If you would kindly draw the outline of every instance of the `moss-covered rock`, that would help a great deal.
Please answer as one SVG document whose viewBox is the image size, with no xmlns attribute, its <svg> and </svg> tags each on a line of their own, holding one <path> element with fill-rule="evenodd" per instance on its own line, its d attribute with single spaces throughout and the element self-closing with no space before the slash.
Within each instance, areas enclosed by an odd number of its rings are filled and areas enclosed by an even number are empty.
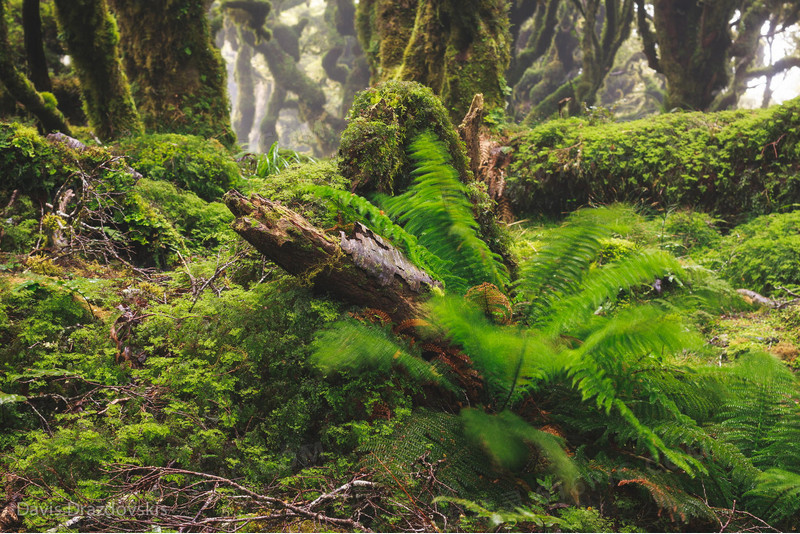
<svg viewBox="0 0 800 534">
<path fill-rule="evenodd" d="M 145 176 L 154 180 L 166 180 L 172 182 L 182 188 L 192 191 L 202 198 L 208 201 L 218 198 L 232 187 L 236 187 L 240 181 L 239 168 L 230 154 L 220 143 L 213 139 L 207 140 L 197 136 L 173 134 L 152 134 L 125 139 L 114 147 L 114 151 L 129 158 L 130 165 Z"/>
<path fill-rule="evenodd" d="M 429 88 L 415 82 L 387 82 L 357 94 L 349 116 L 349 124 L 343 134 L 339 153 L 341 157 L 339 167 L 342 175 L 350 179 L 354 191 L 361 193 L 376 191 L 387 194 L 401 193 L 408 186 L 412 163 L 406 152 L 414 137 L 425 131 L 431 131 L 445 143 L 452 158 L 452 163 L 464 183 L 472 179 L 465 149 L 442 103 Z"/>
<path fill-rule="evenodd" d="M 429 88 L 415 82 L 386 82 L 357 95 L 349 116 L 349 123 L 343 135 L 339 153 L 339 169 L 342 175 L 349 180 L 351 190 L 363 195 L 375 192 L 392 195 L 402 193 L 410 184 L 414 164 L 407 152 L 410 144 L 421 133 L 429 131 L 444 143 L 451 159 L 450 163 L 456 170 L 462 182 L 468 185 L 469 197 L 474 206 L 474 212 L 481 229 L 481 236 L 494 252 L 501 254 L 510 263 L 507 237 L 497 224 L 494 212 L 494 202 L 488 197 L 484 185 L 474 180 L 464 144 L 453 125 L 443 104 Z"/>
</svg>

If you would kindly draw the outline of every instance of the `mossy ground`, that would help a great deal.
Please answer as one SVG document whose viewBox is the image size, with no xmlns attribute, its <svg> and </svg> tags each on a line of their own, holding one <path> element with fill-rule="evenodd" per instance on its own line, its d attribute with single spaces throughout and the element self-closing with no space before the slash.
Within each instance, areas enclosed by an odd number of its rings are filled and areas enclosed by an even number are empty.
<svg viewBox="0 0 800 534">
<path fill-rule="evenodd" d="M 0 465 L 13 476 L 14 490 L 27 483 L 25 497 L 46 505 L 65 505 L 64 494 L 84 505 L 109 501 L 115 488 L 108 467 L 114 464 L 174 465 L 229 477 L 255 487 L 269 486 L 286 499 L 316 495 L 349 481 L 356 472 L 379 473 L 394 503 L 372 527 L 392 531 L 411 503 L 404 491 L 427 496 L 425 483 L 401 465 L 384 466 L 364 460 L 364 447 L 377 437 L 391 436 L 422 408 L 457 402 L 397 371 L 388 378 L 376 370 L 322 375 L 309 359 L 314 339 L 324 327 L 357 311 L 311 291 L 303 280 L 290 278 L 243 244 L 228 227 L 232 217 L 223 205 L 180 188 L 187 164 L 165 164 L 173 155 L 152 143 L 148 162 L 164 171 L 131 183 L 122 165 L 109 165 L 114 156 L 101 148 L 82 155 L 48 143 L 27 128 L 4 126 L 0 131 L 1 156 L 11 172 L 1 188 L 6 205 L 12 190 L 24 187 L 27 195 L 5 210 L 0 233 L 0 408 Z M 686 280 L 666 281 L 664 290 L 698 296 L 702 290 L 727 297 L 694 309 L 690 318 L 707 342 L 704 349 L 686 356 L 725 365 L 755 350 L 768 350 L 796 369 L 800 337 L 798 306 L 776 311 L 754 310 L 737 298 L 724 274 L 697 268 Z M 74 253 L 68 256 L 35 244 L 43 238 L 36 198 L 48 198 L 85 163 L 109 164 L 91 179 L 120 193 L 120 226 L 139 249 L 126 263 Z M 598 266 L 649 246 L 680 254 L 685 265 L 722 250 L 738 230 L 703 212 L 679 210 L 660 215 L 633 216 L 619 222 L 620 232 L 605 242 Z M 351 183 L 333 160 L 291 164 L 287 170 L 257 176 L 244 162 L 232 177 L 247 192 L 259 192 L 302 213 L 319 226 L 334 227 L 337 214 L 308 192 L 308 186 L 325 184 L 346 190 Z M 684 524 L 642 513 L 644 498 L 632 492 L 620 496 L 617 523 L 601 514 L 597 506 L 568 506 L 551 477 L 530 488 L 533 504 L 564 521 L 562 530 L 648 530 L 681 530 Z M 535 255 L 559 220 L 516 224 L 509 230 L 512 254 L 519 260 Z M 488 530 L 493 516 L 468 513 L 447 524 L 465 530 Z M 67 516 L 26 516 L 26 530 L 56 528 Z M 758 239 L 760 229 L 791 222 L 791 215 L 774 215 L 766 222 L 754 221 L 743 234 Z M 647 285 L 619 298 L 618 307 L 637 300 L 658 300 L 656 289 Z M 219 183 L 212 164 L 200 166 L 191 179 Z M 281 525 L 283 529 L 316 529 L 320 526 L 300 521 Z M 237 510 L 236 501 L 221 496 L 220 513 Z M 200 141 L 188 143 L 197 159 L 210 148 Z M 800 284 L 789 269 L 783 284 Z M 348 503 L 329 512 L 351 513 Z M 49 181 L 30 182 L 44 172 Z"/>
</svg>

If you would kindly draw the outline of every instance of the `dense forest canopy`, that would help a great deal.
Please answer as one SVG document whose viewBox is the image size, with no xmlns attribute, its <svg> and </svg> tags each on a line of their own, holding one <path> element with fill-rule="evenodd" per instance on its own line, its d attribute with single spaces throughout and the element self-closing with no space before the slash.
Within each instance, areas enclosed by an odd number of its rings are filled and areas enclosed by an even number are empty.
<svg viewBox="0 0 800 534">
<path fill-rule="evenodd" d="M 769 532 L 797 530 L 800 508 L 800 3 L 774 0 L 163 0 L 0 0 L 0 475 L 0 531 L 298 531 Z"/>
</svg>

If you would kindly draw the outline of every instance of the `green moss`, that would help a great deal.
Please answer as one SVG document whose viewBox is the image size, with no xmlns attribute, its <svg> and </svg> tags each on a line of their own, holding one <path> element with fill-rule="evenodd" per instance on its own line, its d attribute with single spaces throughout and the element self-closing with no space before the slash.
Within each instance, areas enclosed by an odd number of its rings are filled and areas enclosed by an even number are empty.
<svg viewBox="0 0 800 534">
<path fill-rule="evenodd" d="M 110 14 L 105 0 L 55 0 L 60 29 L 80 79 L 85 111 L 91 126 L 99 138 L 106 140 L 140 132 L 142 127 L 132 99 L 127 79 L 123 70 L 117 47 L 119 36 L 115 20 Z"/>
<path fill-rule="evenodd" d="M 228 208 L 220 202 L 205 202 L 193 193 L 181 191 L 168 182 L 143 179 L 138 181 L 133 191 L 138 194 L 160 213 L 185 239 L 187 247 L 198 252 L 213 249 L 222 243 L 235 240 L 235 235 L 229 226 L 234 217 Z"/>
<path fill-rule="evenodd" d="M 721 112 L 712 114 L 692 113 L 671 113 L 652 118 L 624 123 L 592 124 L 587 120 L 575 118 L 546 122 L 513 139 L 514 158 L 510 167 L 506 193 L 518 212 L 542 212 L 553 215 L 572 210 L 589 202 L 637 201 L 663 207 L 690 206 L 734 219 L 744 215 L 783 210 L 800 200 L 800 129 L 800 98 L 769 109 Z"/>
<path fill-rule="evenodd" d="M 120 28 L 120 46 L 122 50 L 125 69 L 131 81 L 134 99 L 147 131 L 189 134 L 216 139 L 229 148 L 236 144 L 230 122 L 225 67 L 219 51 L 212 44 L 204 3 L 192 0 L 174 0 L 154 3 L 146 0 L 111 0 Z"/>
<path fill-rule="evenodd" d="M 195 193 L 205 200 L 211 200 L 221 197 L 227 190 L 240 184 L 239 168 L 229 153 L 219 142 L 189 135 L 169 134 L 154 134 L 125 139 L 113 148 L 116 152 L 128 156 L 130 165 L 145 176 L 154 180 L 166 180 Z"/>
<path fill-rule="evenodd" d="M 263 180 L 254 178 L 247 181 L 245 191 L 249 193 L 257 193 L 271 200 L 279 202 L 285 206 L 301 214 L 314 224 L 323 227 L 330 227 L 336 224 L 335 214 L 331 214 L 327 203 L 309 192 L 308 187 L 312 185 L 325 185 L 339 189 L 346 189 L 349 184 L 348 180 L 339 173 L 336 160 L 322 160 L 315 162 L 293 166 Z"/>
<path fill-rule="evenodd" d="M 32 128 L 16 123 L 0 124 L 0 167 L 2 171 L 0 175 L 0 191 L 8 195 L 13 191 L 18 189 L 22 192 L 35 195 L 43 194 L 59 182 L 67 179 L 68 171 L 63 168 L 61 156 L 56 147 L 49 144 Z"/>
<path fill-rule="evenodd" d="M 800 288 L 800 210 L 790 213 L 765 215 L 732 229 L 730 233 L 697 256 L 699 262 L 716 269 L 736 287 L 749 289 L 762 294 L 773 293 L 777 296 L 787 296 L 776 288 L 781 286 L 796 289 Z"/>
<path fill-rule="evenodd" d="M 406 153 L 407 148 L 415 136 L 429 130 L 444 141 L 462 181 L 467 182 L 472 178 L 464 146 L 450 120 L 447 112 L 442 103 L 429 88 L 414 82 L 387 82 L 357 94 L 349 116 L 349 124 L 342 136 L 339 167 L 342 175 L 350 179 L 357 193 L 367 193 L 373 191 L 390 194 L 402 192 L 408 185 L 412 164 Z"/>
</svg>

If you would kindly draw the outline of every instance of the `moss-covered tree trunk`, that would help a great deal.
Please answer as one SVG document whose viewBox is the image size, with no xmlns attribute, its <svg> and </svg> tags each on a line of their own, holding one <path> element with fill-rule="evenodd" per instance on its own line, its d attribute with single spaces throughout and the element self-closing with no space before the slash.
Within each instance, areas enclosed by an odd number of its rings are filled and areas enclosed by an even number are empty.
<svg viewBox="0 0 800 534">
<path fill-rule="evenodd" d="M 226 72 L 220 53 L 212 44 L 204 0 L 110 0 L 119 24 L 124 66 L 133 87 L 133 95 L 147 131 L 190 134 L 217 139 L 227 146 L 235 145 L 235 136 L 231 127 L 229 101 L 226 88 Z"/>
<path fill-rule="evenodd" d="M 70 130 L 62 113 L 56 107 L 54 100 L 46 101 L 29 80 L 16 68 L 8 38 L 8 30 L 5 15 L 5 0 L 0 0 L 0 81 L 11 96 L 37 118 L 43 130 L 48 132 L 59 131 L 69 134 Z"/>
<path fill-rule="evenodd" d="M 505 0 L 499 0 L 371 0 L 359 3 L 357 15 L 359 38 L 369 58 L 374 81 L 416 81 L 430 87 L 444 101 L 452 119 L 459 121 L 467 111 L 475 94 L 482 93 L 488 109 L 503 107 L 506 86 L 504 74 L 510 60 L 511 41 Z"/>
<path fill-rule="evenodd" d="M 667 82 L 667 94 L 664 105 L 666 109 L 679 108 L 697 110 L 707 110 L 714 100 L 715 94 L 726 86 L 729 80 L 729 68 L 728 61 L 732 40 L 730 29 L 730 22 L 737 7 L 736 2 L 719 1 L 707 2 L 700 0 L 653 0 L 653 22 L 655 33 L 650 29 L 645 12 L 643 0 L 637 0 L 639 27 L 650 66 L 665 75 Z"/>
<path fill-rule="evenodd" d="M 110 14 L 105 0 L 55 0 L 59 25 L 80 81 L 84 106 L 90 125 L 101 140 L 108 140 L 141 131 L 141 124 L 132 99 L 129 86 L 121 65 L 117 48 L 118 38 L 116 23 Z"/>
</svg>

